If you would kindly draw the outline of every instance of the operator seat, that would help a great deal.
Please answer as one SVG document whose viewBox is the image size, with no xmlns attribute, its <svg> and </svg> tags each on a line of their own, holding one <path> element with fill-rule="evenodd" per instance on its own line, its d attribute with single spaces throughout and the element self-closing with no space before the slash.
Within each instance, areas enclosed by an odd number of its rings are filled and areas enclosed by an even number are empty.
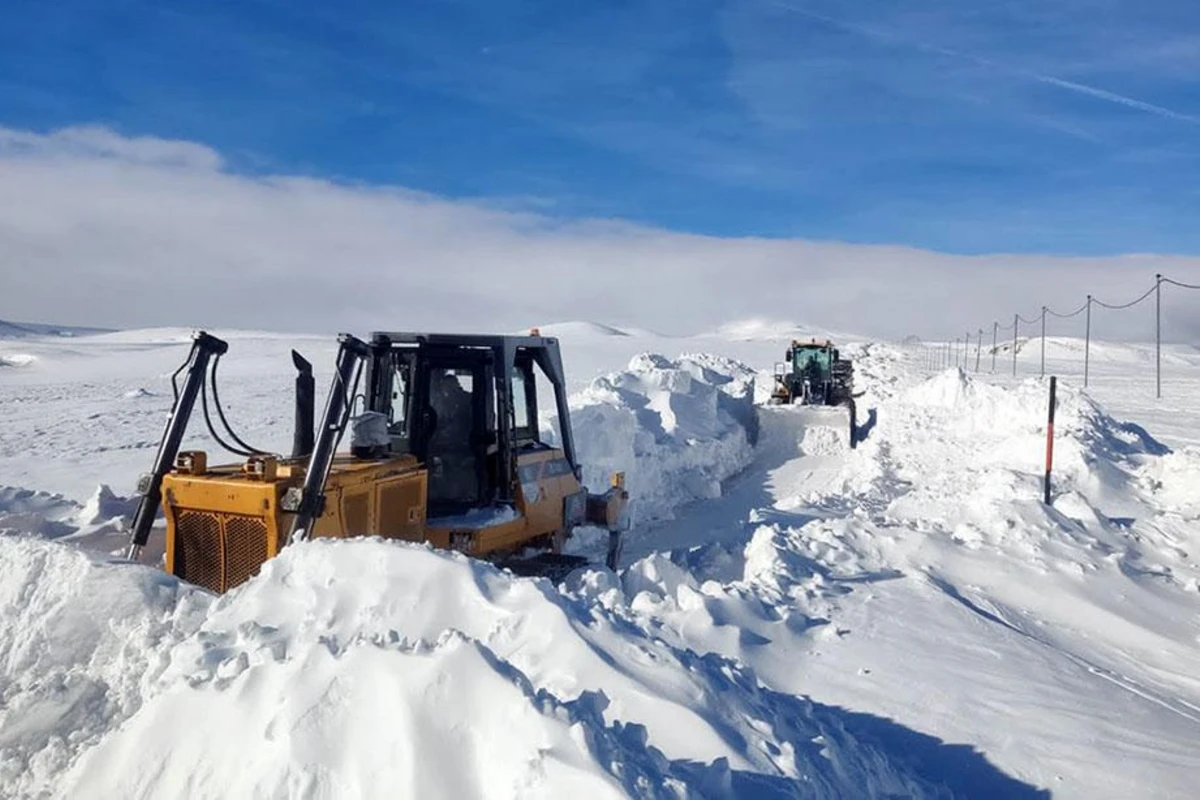
<svg viewBox="0 0 1200 800">
<path fill-rule="evenodd" d="M 474 409 L 471 393 L 465 390 L 453 372 L 449 370 L 436 370 L 431 374 L 430 393 L 430 406 L 434 413 L 435 425 L 429 433 L 427 456 L 429 463 L 429 497 L 431 502 L 475 504 L 478 500 L 479 487 L 477 453 L 472 443 L 472 434 L 475 430 Z"/>
</svg>

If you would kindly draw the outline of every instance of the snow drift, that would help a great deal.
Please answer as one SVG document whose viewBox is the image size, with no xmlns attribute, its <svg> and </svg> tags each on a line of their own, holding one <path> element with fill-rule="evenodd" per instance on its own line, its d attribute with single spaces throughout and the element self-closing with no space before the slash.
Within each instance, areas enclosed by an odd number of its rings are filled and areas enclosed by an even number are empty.
<svg viewBox="0 0 1200 800">
<path fill-rule="evenodd" d="M 759 781 L 775 781 L 786 795 L 821 797 L 892 793 L 936 797 L 937 790 L 872 743 L 858 742 L 829 711 L 761 688 L 751 672 L 723 659 L 676 649 L 629 623 L 614 587 L 594 572 L 575 595 L 563 596 L 545 581 L 518 578 L 455 554 L 373 541 L 300 543 L 267 564 L 260 576 L 219 600 L 148 568 L 98 563 L 77 550 L 41 540 L 2 537 L 0 607 L 11 630 L 27 634 L 0 637 L 0 775 L 10 797 L 290 796 L 354 798 L 390 793 L 446 797 L 635 796 L 644 797 L 739 796 Z"/>
</svg>

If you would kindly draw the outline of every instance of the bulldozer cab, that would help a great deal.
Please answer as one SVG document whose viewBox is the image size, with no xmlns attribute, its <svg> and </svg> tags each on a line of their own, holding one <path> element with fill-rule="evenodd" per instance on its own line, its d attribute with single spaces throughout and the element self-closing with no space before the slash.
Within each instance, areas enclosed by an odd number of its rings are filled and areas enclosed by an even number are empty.
<svg viewBox="0 0 1200 800">
<path fill-rule="evenodd" d="M 473 509 L 513 504 L 520 455 L 550 448 L 539 432 L 538 377 L 552 387 L 555 404 L 565 406 L 565 388 L 558 349 L 552 341 L 534 337 L 486 337 L 377 333 L 371 338 L 374 351 L 366 407 L 388 417 L 389 455 L 412 454 L 429 470 L 428 498 L 430 519 L 460 515 Z M 571 471 L 578 472 L 569 430 L 561 443 Z"/>
</svg>

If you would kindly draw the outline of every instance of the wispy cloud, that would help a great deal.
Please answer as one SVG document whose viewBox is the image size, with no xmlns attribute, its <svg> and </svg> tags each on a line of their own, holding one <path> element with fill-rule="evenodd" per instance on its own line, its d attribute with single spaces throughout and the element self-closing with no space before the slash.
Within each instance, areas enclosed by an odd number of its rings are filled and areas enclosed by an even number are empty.
<svg viewBox="0 0 1200 800">
<path fill-rule="evenodd" d="M 997 65 L 982 59 L 976 59 L 982 64 L 995 66 L 999 69 L 1005 69 L 1015 74 L 1022 75 L 1043 83 L 1103 100 L 1166 118 L 1192 124 L 1200 124 L 1200 117 L 1172 110 L 1167 108 L 1096 87 L 1047 75 L 1023 71 Z M 962 53 L 963 58 L 975 58 Z"/>
<path fill-rule="evenodd" d="M 0 317 L 123 326 L 210 325 L 323 331 L 402 327 L 508 330 L 553 320 L 586 318 L 682 333 L 711 329 L 731 320 L 759 317 L 797 320 L 879 336 L 938 335 L 987 325 L 1016 311 L 1032 314 L 1043 304 L 1073 308 L 1087 291 L 1116 300 L 1141 291 L 1156 270 L 1200 282 L 1200 260 L 1174 257 L 1070 258 L 1015 256 L 960 257 L 907 248 L 820 242 L 695 236 L 601 219 L 568 221 L 445 199 L 396 187 L 348 185 L 285 175 L 250 177 L 227 172 L 220 154 L 196 143 L 124 137 L 103 129 L 66 130 L 42 134 L 0 128 Z M 1104 334 L 1146 336 L 1151 318 L 1127 312 L 1104 321 Z M 1200 301 L 1180 294 L 1171 300 L 1169 324 L 1196 317 Z"/>
<path fill-rule="evenodd" d="M 925 52 L 972 63 L 1005 74 L 1024 78 L 1165 118 L 1192 124 L 1200 124 L 1200 116 L 1185 113 L 1094 86 L 1028 70 L 1004 63 L 972 53 L 925 41 L 910 39 L 880 28 L 853 23 L 815 12 L 799 5 L 781 0 L 773 0 L 775 6 L 848 32 L 878 40 L 909 47 Z"/>
</svg>

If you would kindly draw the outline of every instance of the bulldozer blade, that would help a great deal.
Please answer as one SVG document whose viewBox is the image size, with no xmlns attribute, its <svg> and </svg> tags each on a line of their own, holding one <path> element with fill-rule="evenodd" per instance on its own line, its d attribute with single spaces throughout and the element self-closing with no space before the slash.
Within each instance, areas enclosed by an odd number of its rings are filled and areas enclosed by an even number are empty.
<svg viewBox="0 0 1200 800">
<path fill-rule="evenodd" d="M 855 450 L 858 442 L 858 434 L 854 409 L 849 403 L 838 405 L 797 405 L 789 407 L 786 413 L 798 415 L 804 420 L 803 425 L 821 451 L 827 451 L 831 448 Z"/>
<path fill-rule="evenodd" d="M 498 562 L 498 566 L 510 570 L 516 575 L 527 577 L 545 577 L 558 584 L 573 572 L 582 568 L 597 566 L 593 561 L 583 556 L 549 553 L 541 553 L 533 556 L 522 558 L 512 558 Z"/>
</svg>

